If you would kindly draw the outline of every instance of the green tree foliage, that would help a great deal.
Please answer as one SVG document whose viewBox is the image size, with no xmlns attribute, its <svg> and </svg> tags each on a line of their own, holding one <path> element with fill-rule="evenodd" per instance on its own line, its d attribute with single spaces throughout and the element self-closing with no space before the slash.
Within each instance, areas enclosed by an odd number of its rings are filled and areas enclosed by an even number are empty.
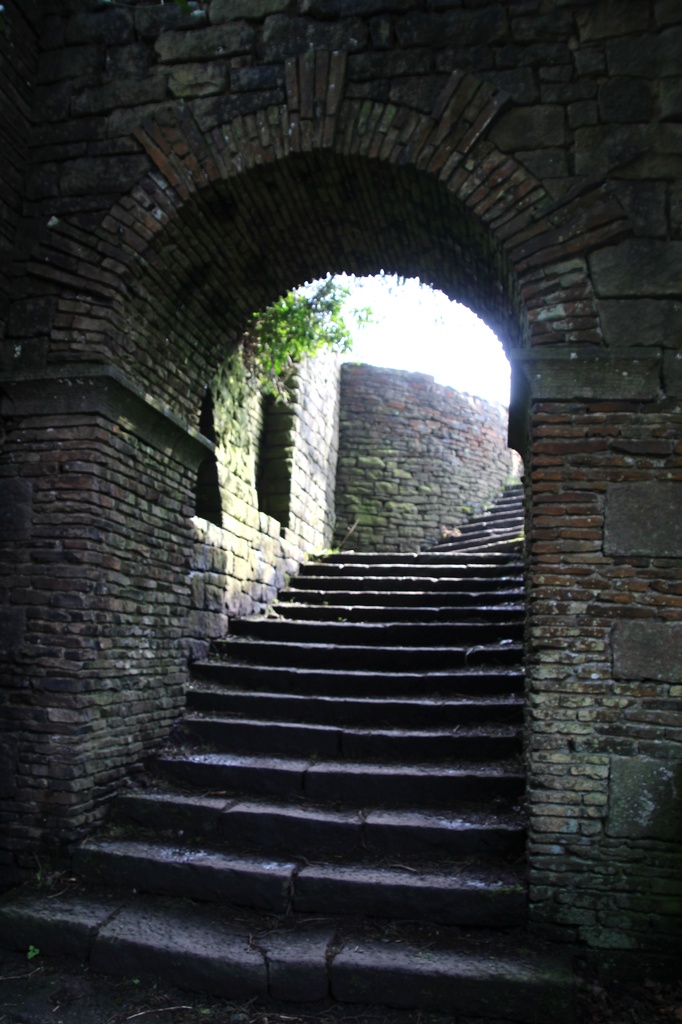
<svg viewBox="0 0 682 1024">
<path fill-rule="evenodd" d="M 348 288 L 339 284 L 333 277 L 328 276 L 313 287 L 289 292 L 263 311 L 254 314 L 243 339 L 245 362 L 252 375 L 257 377 L 263 390 L 281 398 L 285 394 L 287 380 L 296 364 L 326 347 L 338 353 L 349 352 L 352 347 L 352 334 L 345 318 L 350 317 L 359 325 L 369 322 L 372 314 L 368 308 L 345 311 L 344 305 L 351 292 Z"/>
</svg>

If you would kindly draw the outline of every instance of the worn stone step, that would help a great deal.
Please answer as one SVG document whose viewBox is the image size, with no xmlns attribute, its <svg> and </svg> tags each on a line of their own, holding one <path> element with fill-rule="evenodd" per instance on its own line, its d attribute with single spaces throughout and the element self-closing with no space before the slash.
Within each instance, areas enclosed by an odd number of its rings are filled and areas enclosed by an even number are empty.
<svg viewBox="0 0 682 1024">
<path fill-rule="evenodd" d="M 462 623 L 469 615 L 479 621 L 496 622 L 502 617 L 507 621 L 523 621 L 525 613 L 524 604 L 501 603 L 496 606 L 462 607 L 443 606 L 435 603 L 431 606 L 398 606 L 337 603 L 338 597 L 334 602 L 316 603 L 304 603 L 286 599 L 278 601 L 274 607 L 277 616 L 284 619 L 355 622 L 372 623 L 387 622 L 422 623 Z"/>
<path fill-rule="evenodd" d="M 489 554 L 472 553 L 466 556 L 455 554 L 451 556 L 437 553 L 431 548 L 425 551 L 411 552 L 366 552 L 346 551 L 327 555 L 322 559 L 312 559 L 305 564 L 309 566 L 346 565 L 360 565 L 364 566 L 383 565 L 405 566 L 431 564 L 439 568 L 444 565 L 474 567 L 479 564 L 488 565 L 507 565 L 510 561 L 509 553 Z M 516 564 L 520 561 L 513 557 L 512 561 Z"/>
<path fill-rule="evenodd" d="M 522 644 L 513 641 L 465 646 L 413 647 L 310 643 L 283 643 L 276 641 L 236 638 L 213 643 L 218 657 L 229 658 L 236 662 L 258 662 L 264 665 L 296 666 L 300 667 L 397 671 L 439 670 L 487 665 L 518 665 L 522 658 Z"/>
<path fill-rule="evenodd" d="M 406 919 L 463 927 L 506 928 L 522 926 L 526 917 L 526 888 L 520 870 L 503 864 L 451 865 L 441 872 L 402 865 L 392 866 L 324 863 L 312 864 L 305 860 L 277 860 L 227 853 L 219 850 L 125 838 L 85 842 L 79 849 L 72 868 L 79 882 L 145 894 L 166 895 L 268 911 L 280 915 L 295 913 Z"/>
<path fill-rule="evenodd" d="M 381 760 L 386 757 L 396 761 L 419 762 L 453 759 L 469 760 L 514 757 L 520 749 L 520 728 L 510 725 L 455 726 L 449 729 L 434 727 L 430 729 L 366 729 L 315 724 L 271 722 L 239 718 L 186 715 L 182 728 L 188 736 L 217 749 L 239 753 L 266 753 L 350 760 Z"/>
<path fill-rule="evenodd" d="M 445 554 L 449 553 L 453 554 L 460 553 L 465 557 L 470 552 L 475 551 L 479 553 L 496 552 L 500 551 L 504 548 L 521 552 L 523 548 L 523 541 L 518 539 L 517 531 L 485 532 L 472 538 L 463 537 L 440 543 L 434 546 L 433 550 L 438 553 Z"/>
<path fill-rule="evenodd" d="M 155 768 L 176 782 L 198 788 L 204 792 L 219 790 L 234 794 L 284 798 L 288 800 L 306 799 L 319 804 L 331 803 L 391 807 L 452 807 L 465 803 L 488 803 L 492 806 L 519 801 L 523 795 L 525 780 L 518 764 L 511 761 L 490 762 L 411 764 L 323 761 L 298 757 L 208 752 L 160 755 L 154 761 Z"/>
<path fill-rule="evenodd" d="M 441 728 L 482 722 L 521 723 L 523 719 L 523 701 L 517 697 L 447 698 L 392 698 L 315 696 L 261 692 L 255 693 L 237 689 L 195 689 L 188 691 L 187 706 L 189 711 L 273 721 L 371 728 L 428 728 L 436 720 Z"/>
<path fill-rule="evenodd" d="M 466 559 L 462 559 L 461 564 L 448 560 L 412 562 L 406 566 L 400 563 L 393 564 L 389 562 L 377 563 L 342 562 L 304 563 L 301 567 L 297 578 L 318 577 L 321 573 L 326 577 L 367 575 L 371 578 L 391 577 L 436 578 L 440 580 L 477 578 L 498 580 L 517 575 L 523 570 L 520 562 L 497 564 L 486 561 L 473 563 Z"/>
<path fill-rule="evenodd" d="M 500 577 L 464 576 L 443 578 L 438 575 L 419 576 L 414 574 L 398 576 L 361 574 L 350 574 L 338 575 L 324 574 L 324 567 L 320 567 L 320 574 L 309 573 L 305 576 L 296 576 L 290 581 L 289 590 L 308 590 L 313 588 L 325 591 L 340 590 L 361 591 L 365 590 L 375 592 L 418 591 L 435 593 L 455 591 L 461 593 L 480 593 L 519 589 L 523 584 L 523 573 L 511 571 Z"/>
<path fill-rule="evenodd" d="M 282 590 L 274 607 L 281 615 L 288 602 L 305 602 L 309 607 L 335 603 L 370 610 L 375 606 L 389 609 L 395 607 L 409 609 L 413 608 L 440 609 L 467 614 L 475 614 L 477 609 L 489 609 L 494 612 L 498 608 L 510 607 L 515 613 L 520 604 L 523 608 L 524 591 L 522 585 L 498 590 L 478 591 L 470 592 L 456 589 L 431 591 L 422 589 L 393 591 L 389 590 L 346 590 L 339 588 L 327 590 L 321 588 L 309 589 L 299 586 Z M 385 619 L 390 621 L 390 614 Z"/>
<path fill-rule="evenodd" d="M 429 863 L 451 858 L 477 856 L 512 859 L 522 856 L 525 839 L 525 826 L 520 814 L 510 811 L 475 810 L 467 806 L 456 812 L 394 809 L 346 810 L 314 805 L 214 797 L 194 797 L 164 792 L 156 794 L 124 795 L 118 803 L 117 814 L 120 820 L 134 822 L 142 827 L 174 831 L 182 838 L 191 835 L 202 841 L 212 840 L 228 849 L 239 852 L 258 851 L 259 855 L 345 858 L 362 860 L 390 857 L 420 858 Z"/>
<path fill-rule="evenodd" d="M 505 1019 L 536 1024 L 573 1024 L 575 990 L 569 958 L 530 944 L 521 933 L 495 939 L 484 933 L 479 942 L 456 931 L 431 933 L 393 927 L 387 932 L 337 928 L 322 920 L 276 928 L 272 920 L 237 922 L 230 910 L 157 897 L 63 894 L 56 897 L 21 894 L 0 905 L 0 939 L 6 948 L 25 951 L 31 944 L 39 947 L 43 956 L 75 955 L 95 971 L 123 977 L 157 976 L 187 990 L 205 992 L 232 1000 L 275 1000 L 312 1003 L 330 997 L 343 1003 L 367 1003 L 497 1020 L 503 1012 Z"/>
<path fill-rule="evenodd" d="M 236 620 L 231 624 L 230 635 L 290 644 L 320 643 L 338 645 L 401 647 L 416 646 L 423 647 L 494 644 L 510 639 L 522 641 L 524 626 L 523 620 L 511 621 L 502 616 L 497 620 L 490 622 L 475 621 L 440 623 L 399 623 L 389 622 L 369 623 L 323 622 L 312 620 L 296 621 L 260 616 Z"/>
<path fill-rule="evenodd" d="M 323 669 L 238 663 L 216 659 L 196 662 L 191 666 L 195 681 L 240 686 L 253 690 L 302 694 L 310 696 L 320 695 L 373 696 L 401 696 L 448 695 L 475 696 L 522 693 L 524 688 L 524 672 L 520 666 L 484 667 L 461 668 L 457 671 L 422 671 L 382 671 Z"/>
</svg>

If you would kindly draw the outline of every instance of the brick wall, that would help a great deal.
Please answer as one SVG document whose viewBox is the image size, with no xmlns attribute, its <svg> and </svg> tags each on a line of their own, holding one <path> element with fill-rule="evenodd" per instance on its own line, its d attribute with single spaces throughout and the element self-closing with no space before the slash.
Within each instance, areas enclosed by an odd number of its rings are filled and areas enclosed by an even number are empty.
<svg viewBox="0 0 682 1024">
<path fill-rule="evenodd" d="M 348 363 L 342 366 L 341 393 L 340 450 L 337 477 L 337 523 L 335 543 L 354 550 L 413 551 L 441 540 L 443 531 L 465 521 L 468 513 L 481 511 L 514 474 L 517 463 L 507 444 L 507 412 L 501 407 L 435 383 L 432 376 Z"/>
</svg>

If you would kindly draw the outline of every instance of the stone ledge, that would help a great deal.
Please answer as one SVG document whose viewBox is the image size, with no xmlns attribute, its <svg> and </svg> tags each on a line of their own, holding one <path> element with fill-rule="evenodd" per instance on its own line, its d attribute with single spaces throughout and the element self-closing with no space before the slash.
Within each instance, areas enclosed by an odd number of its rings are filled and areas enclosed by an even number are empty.
<svg viewBox="0 0 682 1024">
<path fill-rule="evenodd" d="M 84 363 L 76 366 L 54 366 L 38 372 L 14 372 L 0 375 L 0 416 L 99 414 L 123 426 L 146 442 L 188 468 L 196 469 L 203 460 L 214 453 L 215 445 L 152 396 L 146 393 L 113 365 Z"/>
</svg>

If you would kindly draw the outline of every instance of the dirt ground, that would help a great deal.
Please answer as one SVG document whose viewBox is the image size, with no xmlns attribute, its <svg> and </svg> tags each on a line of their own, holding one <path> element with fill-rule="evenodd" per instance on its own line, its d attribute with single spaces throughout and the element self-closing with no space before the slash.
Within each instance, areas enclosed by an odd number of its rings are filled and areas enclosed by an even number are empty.
<svg viewBox="0 0 682 1024">
<path fill-rule="evenodd" d="M 186 1024 L 476 1024 L 471 1020 L 446 1015 L 359 1005 L 317 1004 L 311 1005 L 236 1003 L 177 990 L 145 977 L 108 977 L 53 960 L 40 960 L 39 954 L 29 960 L 25 954 L 0 953 L 0 1024 Z M 664 986 L 653 982 L 631 987 L 613 986 L 606 988 L 589 978 L 579 978 L 579 1024 L 680 1024 L 682 1020 L 682 982 L 676 986 Z M 504 1024 L 488 1020 L 485 1024 Z"/>
</svg>

